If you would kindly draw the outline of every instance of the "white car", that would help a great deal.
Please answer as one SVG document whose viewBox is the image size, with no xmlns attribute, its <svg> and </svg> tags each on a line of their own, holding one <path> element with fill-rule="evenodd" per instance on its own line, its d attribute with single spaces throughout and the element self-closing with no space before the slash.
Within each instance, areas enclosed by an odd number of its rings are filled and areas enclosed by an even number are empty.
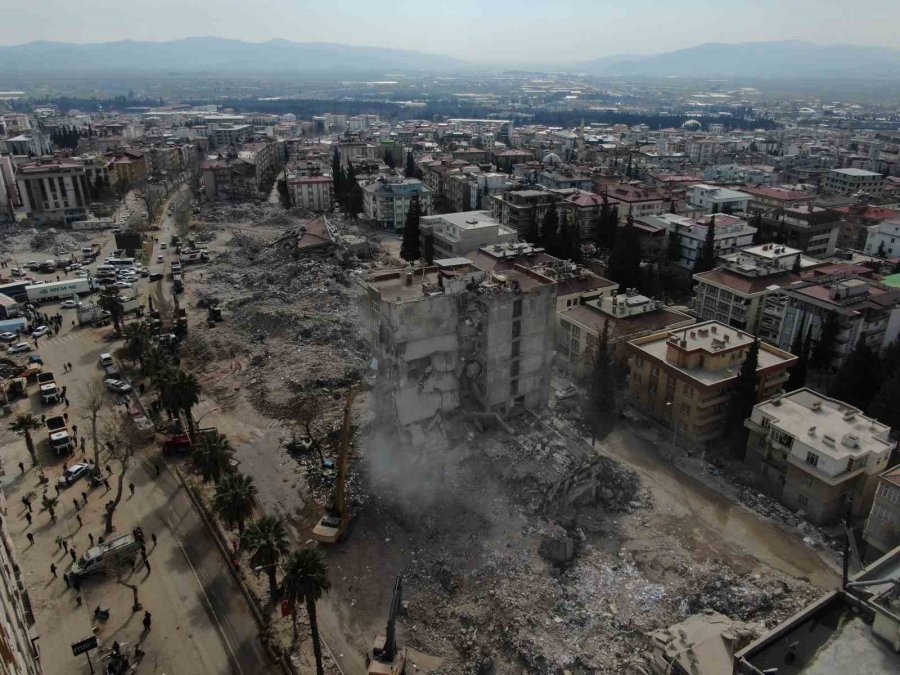
<svg viewBox="0 0 900 675">
<path fill-rule="evenodd" d="M 88 475 L 93 469 L 94 465 L 90 463 L 79 463 L 67 468 L 63 474 L 63 475 L 58 478 L 58 485 L 62 487 L 68 487 L 84 476 Z"/>
<path fill-rule="evenodd" d="M 157 263 L 162 263 L 164 260 L 164 256 L 160 254 L 161 255 L 157 255 L 157 259 L 156 257 Z"/>
<path fill-rule="evenodd" d="M 32 351 L 32 346 L 28 343 L 24 342 L 20 342 L 11 346 L 7 350 L 7 354 L 13 354 Z"/>
<path fill-rule="evenodd" d="M 17 268 L 12 268 L 11 272 L 12 276 L 17 277 L 21 277 L 25 276 L 26 272 L 24 270 Z"/>
<path fill-rule="evenodd" d="M 111 378 L 104 380 L 104 383 L 109 390 L 116 393 L 127 393 L 131 391 L 132 387 L 124 381 L 117 379 Z"/>
<path fill-rule="evenodd" d="M 76 272 L 76 277 L 80 277 L 84 278 L 89 276 L 89 271 L 86 269 L 81 269 Z"/>
<path fill-rule="evenodd" d="M 116 287 L 120 289 L 128 289 L 132 288 L 132 284 L 124 281 L 117 281 L 115 284 Z"/>
<path fill-rule="evenodd" d="M 38 338 L 48 334 L 50 331 L 49 327 L 42 325 L 35 329 L 32 334 L 32 338 Z"/>
<path fill-rule="evenodd" d="M 81 302 L 71 299 L 70 300 L 66 300 L 61 303 L 61 308 L 76 308 L 81 306 L 82 304 Z"/>
<path fill-rule="evenodd" d="M 14 342 L 17 338 L 17 334 L 10 332 L 4 332 L 0 334 L 0 341 L 5 342 Z"/>
</svg>

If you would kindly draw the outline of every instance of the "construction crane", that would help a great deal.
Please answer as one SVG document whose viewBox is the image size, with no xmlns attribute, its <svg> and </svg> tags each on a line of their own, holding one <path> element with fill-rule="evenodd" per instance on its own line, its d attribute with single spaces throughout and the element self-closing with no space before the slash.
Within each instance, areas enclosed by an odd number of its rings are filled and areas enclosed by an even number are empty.
<svg viewBox="0 0 900 675">
<path fill-rule="evenodd" d="M 407 655 L 405 648 L 398 648 L 396 642 L 395 622 L 401 606 L 402 592 L 402 577 L 398 576 L 395 582 L 389 612 L 385 635 L 376 637 L 373 647 L 366 657 L 368 675 L 403 675 L 405 668 Z"/>
<path fill-rule="evenodd" d="M 313 539 L 323 543 L 334 544 L 342 539 L 352 518 L 346 505 L 346 483 L 348 467 L 350 438 L 350 425 L 351 407 L 355 394 L 355 390 L 352 386 L 347 393 L 340 440 L 340 446 L 337 477 L 333 499 L 312 531 Z"/>
</svg>

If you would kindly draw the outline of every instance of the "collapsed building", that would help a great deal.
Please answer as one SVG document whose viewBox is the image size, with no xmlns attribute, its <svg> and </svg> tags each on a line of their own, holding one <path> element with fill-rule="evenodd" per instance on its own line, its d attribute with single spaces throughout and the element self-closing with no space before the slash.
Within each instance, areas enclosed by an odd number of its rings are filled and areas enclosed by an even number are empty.
<svg viewBox="0 0 900 675">
<path fill-rule="evenodd" d="M 548 397 L 556 296 L 555 281 L 520 265 L 496 274 L 484 271 L 465 258 L 437 260 L 434 265 L 417 269 L 373 272 L 362 279 L 359 306 L 360 320 L 374 355 L 383 395 L 375 398 L 385 414 L 402 426 L 425 424 L 437 416 L 463 408 L 475 411 L 510 416 L 545 405 Z"/>
</svg>

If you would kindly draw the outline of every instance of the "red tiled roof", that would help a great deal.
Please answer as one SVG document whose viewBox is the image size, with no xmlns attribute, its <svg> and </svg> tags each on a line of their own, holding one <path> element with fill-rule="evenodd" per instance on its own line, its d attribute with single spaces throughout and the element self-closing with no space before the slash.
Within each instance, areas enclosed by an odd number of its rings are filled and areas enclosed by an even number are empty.
<svg viewBox="0 0 900 675">
<path fill-rule="evenodd" d="M 772 285 L 785 286 L 799 280 L 798 276 L 789 272 L 758 278 L 746 277 L 732 272 L 724 268 L 720 268 L 694 275 L 696 278 L 706 280 L 713 283 L 730 288 L 744 294 L 752 294 L 761 292 Z"/>
<path fill-rule="evenodd" d="M 563 317 L 570 318 L 580 324 L 588 327 L 599 335 L 603 332 L 605 324 L 609 323 L 609 336 L 614 339 L 622 338 L 648 331 L 659 331 L 674 324 L 690 320 L 690 318 L 664 308 L 628 317 L 614 317 L 587 305 L 577 305 L 561 313 Z"/>
<path fill-rule="evenodd" d="M 747 187 L 742 190 L 749 194 L 759 196 L 769 197 L 786 201 L 807 200 L 813 199 L 814 195 L 806 192 L 775 187 Z"/>
</svg>

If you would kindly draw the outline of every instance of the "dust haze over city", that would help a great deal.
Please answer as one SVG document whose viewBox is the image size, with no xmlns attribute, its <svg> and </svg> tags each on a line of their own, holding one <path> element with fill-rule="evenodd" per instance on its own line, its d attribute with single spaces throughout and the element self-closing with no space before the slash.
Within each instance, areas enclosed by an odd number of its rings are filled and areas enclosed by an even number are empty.
<svg viewBox="0 0 900 675">
<path fill-rule="evenodd" d="M 0 525 L 0 639 L 6 673 L 35 675 L 106 673 L 349 675 L 477 674 L 778 675 L 899 672 L 900 650 L 900 50 L 895 47 L 900 4 L 879 0 L 854 9 L 835 2 L 564 2 L 419 4 L 236 2 L 72 3 L 32 0 L 5 14 L 0 26 Z"/>
</svg>

